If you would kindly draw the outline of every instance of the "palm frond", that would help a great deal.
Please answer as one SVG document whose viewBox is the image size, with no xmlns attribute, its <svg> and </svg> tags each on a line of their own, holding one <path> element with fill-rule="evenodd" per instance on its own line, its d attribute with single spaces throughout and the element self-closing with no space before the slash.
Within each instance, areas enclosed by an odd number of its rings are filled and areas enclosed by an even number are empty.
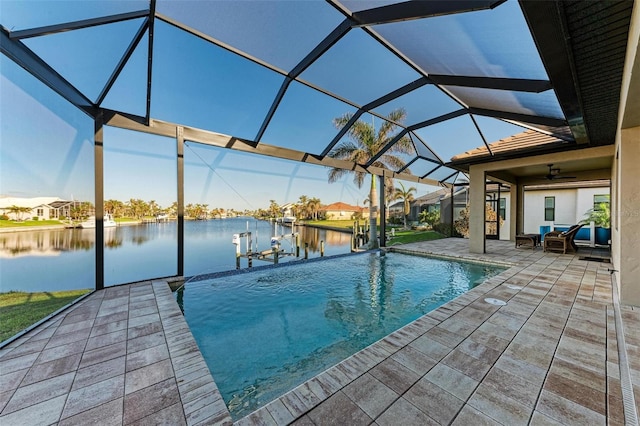
<svg viewBox="0 0 640 426">
<path fill-rule="evenodd" d="M 379 130 L 378 135 L 378 140 L 390 139 L 392 138 L 391 133 L 398 127 L 396 123 L 402 123 L 406 117 L 406 112 L 403 108 L 399 108 L 394 110 L 387 116 L 388 120 L 384 120 Z"/>
<path fill-rule="evenodd" d="M 363 149 L 370 151 L 372 144 L 374 140 L 374 131 L 373 127 L 369 124 L 359 120 L 350 128 L 347 134 L 351 139 Z"/>
<path fill-rule="evenodd" d="M 342 169 L 334 168 L 329 170 L 328 175 L 328 181 L 329 183 L 333 183 L 339 181 L 345 174 L 349 172 L 348 170 Z"/>
<path fill-rule="evenodd" d="M 384 167 L 392 170 L 397 171 L 404 167 L 406 163 L 403 159 L 395 155 L 390 154 L 386 153 L 381 156 L 378 160 Z"/>
<path fill-rule="evenodd" d="M 415 149 L 413 143 L 408 135 L 405 135 L 395 143 L 389 148 L 388 152 L 397 153 L 416 154 Z"/>
<path fill-rule="evenodd" d="M 361 151 L 361 148 L 354 143 L 350 141 L 344 141 L 338 145 L 331 150 L 328 155 L 331 158 L 341 159 L 348 160 L 352 160 L 355 152 Z"/>
<path fill-rule="evenodd" d="M 334 126 L 338 129 L 340 129 L 344 127 L 349 121 L 353 115 L 352 113 L 345 113 L 344 115 L 336 118 L 333 121 Z"/>
</svg>

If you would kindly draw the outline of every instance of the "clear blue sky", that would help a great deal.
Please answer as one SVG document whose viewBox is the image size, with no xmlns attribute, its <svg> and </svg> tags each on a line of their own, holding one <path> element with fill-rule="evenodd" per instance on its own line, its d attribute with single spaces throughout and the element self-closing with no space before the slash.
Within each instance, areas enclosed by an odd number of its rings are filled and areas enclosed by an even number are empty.
<svg viewBox="0 0 640 426">
<path fill-rule="evenodd" d="M 0 194 L 11 196 L 53 196 L 93 201 L 93 122 L 5 57 L 0 56 Z M 157 20 L 155 37 L 152 102 L 152 117 L 253 140 L 282 82 L 282 76 Z M 326 204 L 338 201 L 362 205 L 368 193 L 368 183 L 362 188 L 355 187 L 350 177 L 330 185 L 324 168 L 187 143 L 185 151 L 185 202 L 240 210 L 267 207 L 271 198 L 280 204 L 296 201 L 301 195 L 319 198 Z M 104 146 L 105 198 L 153 200 L 166 207 L 176 200 L 175 141 L 170 139 L 107 127 Z M 303 73 L 302 78 L 364 104 L 419 77 L 416 73 L 356 28 L 332 48 L 329 53 Z M 26 45 L 50 63 L 63 76 L 91 98 L 95 99 L 142 21 L 138 20 L 24 40 Z M 290 87 L 261 142 L 318 154 L 336 133 L 331 120 L 355 109 L 294 81 Z M 69 2 L 22 2 L 1 0 L 2 25 L 13 30 L 141 9 L 148 2 Z M 297 23 L 307 38 L 305 42 L 280 37 L 277 43 L 290 43 L 278 52 L 267 50 L 247 37 L 236 40 L 248 52 L 285 67 L 295 63 L 342 19 L 332 8 L 321 7 L 322 14 L 315 13 L 320 3 L 302 2 L 295 7 L 310 21 Z M 135 114 L 145 114 L 146 38 L 131 58 L 103 105 Z M 467 116 L 452 122 L 430 127 L 417 133 L 446 160 L 455 154 L 483 144 Z M 430 85 L 376 110 L 383 115 L 402 105 L 407 111 L 407 124 L 458 109 L 457 105 Z M 487 140 L 493 141 L 523 130 L 496 120 L 483 118 L 478 120 Z M 502 20 L 518 11 L 515 1 L 499 7 Z M 437 188 L 419 185 L 418 196 Z M 464 16 L 447 18 L 464 27 Z M 223 42 L 230 29 L 219 24 Z M 169 3 L 161 2 L 167 13 L 175 13 Z M 194 27 L 208 24 L 192 17 Z M 273 5 L 261 4 L 267 15 Z M 364 114 L 363 119 L 374 122 L 378 120 Z M 272 9 L 278 19 L 288 20 Z M 239 7 L 237 13 L 251 12 Z"/>
</svg>

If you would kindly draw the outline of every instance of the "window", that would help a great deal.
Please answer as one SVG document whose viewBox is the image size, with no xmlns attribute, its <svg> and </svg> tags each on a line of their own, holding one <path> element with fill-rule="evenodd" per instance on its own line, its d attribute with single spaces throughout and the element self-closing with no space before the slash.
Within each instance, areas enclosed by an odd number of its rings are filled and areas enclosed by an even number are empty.
<svg viewBox="0 0 640 426">
<path fill-rule="evenodd" d="M 504 198 L 500 198 L 499 203 L 499 215 L 502 220 L 506 220 L 506 199 Z"/>
<path fill-rule="evenodd" d="M 545 197 L 545 208 L 544 213 L 545 217 L 545 221 L 554 221 L 555 219 L 555 197 Z"/>
<path fill-rule="evenodd" d="M 602 202 L 609 206 L 610 202 L 610 195 L 606 194 L 601 194 L 603 195 L 594 195 L 594 205 L 593 209 L 594 211 L 598 211 L 602 210 L 601 206 Z"/>
<path fill-rule="evenodd" d="M 37 211 L 37 216 L 39 217 L 43 217 L 44 215 L 44 209 L 40 208 L 38 208 Z"/>
</svg>

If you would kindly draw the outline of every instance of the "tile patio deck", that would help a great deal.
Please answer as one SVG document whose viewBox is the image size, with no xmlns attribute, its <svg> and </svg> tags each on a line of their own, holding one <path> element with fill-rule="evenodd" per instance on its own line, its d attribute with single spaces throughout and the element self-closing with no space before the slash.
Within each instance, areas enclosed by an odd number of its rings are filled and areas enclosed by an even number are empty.
<svg viewBox="0 0 640 426">
<path fill-rule="evenodd" d="M 530 424 L 625 424 L 635 419 L 640 392 L 640 308 L 615 305 L 608 263 L 580 260 L 585 253 L 562 255 L 513 248 L 513 242 L 488 241 L 486 255 L 469 254 L 467 240 L 452 239 L 402 245 L 402 250 L 461 258 L 499 262 L 515 266 L 338 364 L 236 423 L 241 425 L 266 424 L 362 424 L 392 425 L 404 424 L 507 425 Z M 156 281 L 109 288 L 95 293 L 0 350 L 0 424 L 14 425 L 31 424 L 231 424 L 230 416 L 166 282 Z M 508 302 L 505 306 L 495 306 L 484 301 L 490 297 Z"/>
</svg>

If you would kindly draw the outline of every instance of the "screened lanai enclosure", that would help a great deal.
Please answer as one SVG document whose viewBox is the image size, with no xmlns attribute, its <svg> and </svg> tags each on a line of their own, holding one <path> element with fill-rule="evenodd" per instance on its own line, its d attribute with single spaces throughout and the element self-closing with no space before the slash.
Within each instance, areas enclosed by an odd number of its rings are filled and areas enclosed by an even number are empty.
<svg viewBox="0 0 640 426">
<path fill-rule="evenodd" d="M 2 193 L 28 193 L 27 183 L 40 189 L 31 192 L 44 195 L 57 188 L 71 188 L 81 182 L 93 197 L 98 225 L 104 219 L 105 184 L 121 178 L 105 159 L 126 164 L 129 179 L 149 179 L 149 186 L 175 200 L 179 219 L 175 255 L 167 261 L 167 270 L 137 279 L 185 275 L 184 225 L 185 193 L 203 182 L 191 178 L 185 164 L 190 159 L 204 163 L 212 174 L 219 170 L 252 171 L 269 178 L 294 179 L 302 166 L 314 166 L 325 175 L 333 167 L 377 176 L 381 195 L 387 177 L 421 184 L 450 187 L 467 183 L 469 167 L 475 163 L 578 150 L 614 144 L 620 84 L 633 2 L 550 2 L 503 0 L 420 1 L 183 1 L 153 0 L 149 1 L 1 1 L 2 141 Z M 345 156 L 341 150 L 361 123 L 370 123 L 374 131 L 391 130 L 372 155 L 364 160 Z M 90 268 L 97 289 L 104 288 L 105 229 L 95 227 L 95 258 L 81 261 Z M 278 173 L 261 164 L 266 156 L 279 160 Z M 380 158 L 391 153 L 396 161 L 383 165 Z M 544 173 L 545 167 L 525 170 L 530 175 Z M 237 157 L 235 167 L 224 161 Z"/>
</svg>

